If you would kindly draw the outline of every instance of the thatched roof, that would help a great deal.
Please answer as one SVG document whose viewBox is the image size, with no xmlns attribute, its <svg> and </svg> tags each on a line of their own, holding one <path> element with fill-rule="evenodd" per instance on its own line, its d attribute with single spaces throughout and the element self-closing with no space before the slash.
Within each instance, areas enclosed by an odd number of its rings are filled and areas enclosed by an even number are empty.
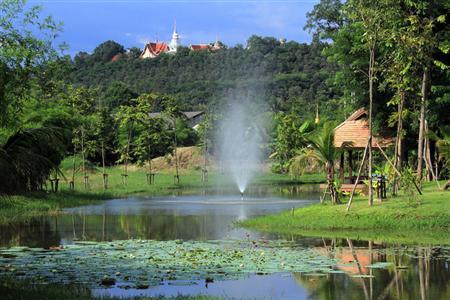
<svg viewBox="0 0 450 300">
<path fill-rule="evenodd" d="M 348 118 L 342 123 L 335 128 L 334 146 L 339 148 L 343 147 L 347 149 L 353 149 L 358 150 L 363 149 L 366 147 L 369 134 L 369 128 L 367 119 L 368 115 L 367 111 L 363 108 L 361 108 L 356 111 Z M 386 147 L 393 143 L 393 139 L 386 136 L 377 136 L 374 132 L 372 143 L 372 147 L 377 147 L 377 143 L 382 147 Z"/>
</svg>

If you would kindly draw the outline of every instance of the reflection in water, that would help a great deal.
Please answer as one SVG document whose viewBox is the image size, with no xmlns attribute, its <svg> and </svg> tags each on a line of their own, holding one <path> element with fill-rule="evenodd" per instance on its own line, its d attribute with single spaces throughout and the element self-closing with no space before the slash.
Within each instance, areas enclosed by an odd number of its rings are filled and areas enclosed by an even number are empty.
<svg viewBox="0 0 450 300">
<path fill-rule="evenodd" d="M 48 247 L 54 245 L 59 245 L 60 241 L 58 217 L 44 217 L 34 218 L 27 222 L 12 223 L 0 226 L 0 246 L 4 247 L 25 245 L 31 247 Z"/>
<path fill-rule="evenodd" d="M 359 246 L 355 247 L 353 242 L 349 240 L 323 240 L 324 246 L 316 248 L 322 254 L 326 254 L 330 257 L 337 259 L 338 265 L 337 269 L 344 271 L 344 274 L 328 274 L 324 276 L 310 276 L 298 273 L 294 273 L 295 280 L 302 286 L 309 290 L 308 298 L 317 299 L 444 299 L 450 299 L 450 265 L 448 261 L 449 248 L 429 247 L 410 247 L 387 245 L 382 243 L 376 244 L 372 241 L 366 242 L 359 242 Z M 377 262 L 379 266 L 385 263 L 383 267 L 377 267 Z"/>
<path fill-rule="evenodd" d="M 65 214 L 55 216 L 38 218 L 26 223 L 0 227 L 1 231 L 1 246 L 28 245 L 45 247 L 62 244 L 70 243 L 75 240 L 107 241 L 129 239 L 144 239 L 167 240 L 181 239 L 188 240 L 201 240 L 222 239 L 228 237 L 244 237 L 247 231 L 233 226 L 233 222 L 250 217 L 283 211 L 295 207 L 304 206 L 318 201 L 318 195 L 314 187 L 307 186 L 303 188 L 287 186 L 273 188 L 263 187 L 250 188 L 243 201 L 235 191 L 219 190 L 205 190 L 199 195 L 189 191 L 172 196 L 156 197 L 139 197 L 106 201 L 99 205 L 85 206 L 66 210 Z M 29 241 L 34 237 L 35 241 Z"/>
<path fill-rule="evenodd" d="M 234 221 L 254 216 L 268 214 L 306 205 L 318 201 L 318 192 L 312 187 L 301 188 L 289 186 L 271 188 L 261 187 L 250 189 L 242 202 L 238 193 L 225 190 L 185 191 L 166 197 L 147 197 L 112 200 L 102 204 L 70 209 L 63 215 L 36 218 L 28 222 L 0 226 L 0 246 L 11 246 L 48 247 L 72 242 L 76 240 L 106 241 L 127 239 L 186 240 L 212 240 L 230 237 L 246 238 L 248 231 L 232 227 Z M 343 239 L 310 238 L 272 235 L 250 232 L 252 239 L 264 238 L 294 240 L 299 247 L 313 247 L 318 254 L 327 256 L 336 260 L 335 273 L 321 274 L 274 274 L 267 276 L 251 275 L 244 279 L 214 282 L 205 287 L 204 283 L 186 286 L 165 283 L 160 286 L 142 290 L 113 288 L 109 289 L 96 289 L 93 294 L 100 295 L 131 296 L 143 294 L 148 295 L 208 294 L 219 296 L 258 298 L 291 299 L 450 299 L 450 249 L 441 247 L 407 246 Z"/>
</svg>

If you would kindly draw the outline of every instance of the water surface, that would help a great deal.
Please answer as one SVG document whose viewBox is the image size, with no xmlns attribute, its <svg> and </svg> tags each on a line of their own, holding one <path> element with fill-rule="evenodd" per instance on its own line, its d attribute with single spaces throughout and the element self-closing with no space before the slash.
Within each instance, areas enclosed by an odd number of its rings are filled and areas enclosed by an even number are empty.
<svg viewBox="0 0 450 300">
<path fill-rule="evenodd" d="M 62 215 L 37 218 L 25 223 L 19 223 L 1 227 L 0 244 L 4 247 L 21 245 L 32 247 L 49 247 L 81 240 L 96 241 L 108 241 L 134 239 L 150 239 L 164 241 L 180 239 L 197 241 L 220 240 L 232 238 L 259 241 L 266 239 L 273 240 L 281 239 L 293 241 L 298 249 L 313 249 L 315 253 L 337 260 L 336 273 L 314 274 L 279 272 L 267 275 L 250 274 L 239 279 L 218 281 L 207 283 L 203 280 L 193 280 L 187 285 L 178 285 L 176 281 L 167 280 L 158 285 L 143 289 L 111 287 L 107 288 L 99 286 L 91 291 L 96 295 L 111 295 L 125 297 L 143 295 L 160 295 L 175 296 L 179 294 L 204 294 L 236 298 L 299 299 L 450 299 L 450 251 L 444 247 L 420 245 L 408 246 L 397 244 L 387 244 L 382 241 L 355 241 L 344 239 L 310 238 L 259 233 L 235 227 L 233 222 L 255 216 L 274 213 L 319 202 L 319 191 L 313 186 L 251 187 L 243 199 L 237 191 L 220 189 L 176 191 L 173 195 L 161 197 L 153 196 L 110 200 L 101 204 L 67 209 Z M 7 263 L 5 258 L 0 264 Z"/>
</svg>

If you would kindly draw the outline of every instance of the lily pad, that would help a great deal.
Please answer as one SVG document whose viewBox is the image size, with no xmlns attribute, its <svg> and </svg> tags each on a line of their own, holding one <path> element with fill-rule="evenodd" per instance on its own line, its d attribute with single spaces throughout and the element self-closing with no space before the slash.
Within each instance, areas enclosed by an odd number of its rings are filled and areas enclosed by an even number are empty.
<svg viewBox="0 0 450 300">
<path fill-rule="evenodd" d="M 330 273 L 337 263 L 335 260 L 319 254 L 313 248 L 291 247 L 293 243 L 286 241 L 265 242 L 242 240 L 231 240 L 207 242 L 184 241 L 126 240 L 111 242 L 78 242 L 74 245 L 66 245 L 58 251 L 48 251 L 44 253 L 37 251 L 24 251 L 25 248 L 0 250 L 0 254 L 7 254 L 18 255 L 13 260 L 0 256 L 0 263 L 9 264 L 8 270 L 19 270 L 25 273 L 25 279 L 29 279 L 33 282 L 44 281 L 51 283 L 57 283 L 64 282 L 92 286 L 99 283 L 104 286 L 129 286 L 133 287 L 142 286 L 156 286 L 165 281 L 190 283 L 203 281 L 210 283 L 219 280 L 235 279 L 250 274 L 258 274 L 262 275 L 280 272 L 298 272 L 312 274 L 319 274 Z M 11 276 L 12 271 L 0 272 L 0 276 Z"/>
</svg>

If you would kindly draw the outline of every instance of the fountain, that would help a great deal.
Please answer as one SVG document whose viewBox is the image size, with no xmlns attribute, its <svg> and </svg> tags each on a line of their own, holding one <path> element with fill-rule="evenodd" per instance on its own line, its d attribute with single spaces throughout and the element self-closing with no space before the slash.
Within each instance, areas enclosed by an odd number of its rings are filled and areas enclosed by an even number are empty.
<svg viewBox="0 0 450 300">
<path fill-rule="evenodd" d="M 229 173 L 236 184 L 240 192 L 242 198 L 247 187 L 251 179 L 256 172 L 258 163 L 260 156 L 260 146 L 261 139 L 256 126 L 251 120 L 250 112 L 242 103 L 234 102 L 225 115 L 221 123 L 219 135 L 220 151 L 220 158 L 225 170 Z"/>
</svg>

